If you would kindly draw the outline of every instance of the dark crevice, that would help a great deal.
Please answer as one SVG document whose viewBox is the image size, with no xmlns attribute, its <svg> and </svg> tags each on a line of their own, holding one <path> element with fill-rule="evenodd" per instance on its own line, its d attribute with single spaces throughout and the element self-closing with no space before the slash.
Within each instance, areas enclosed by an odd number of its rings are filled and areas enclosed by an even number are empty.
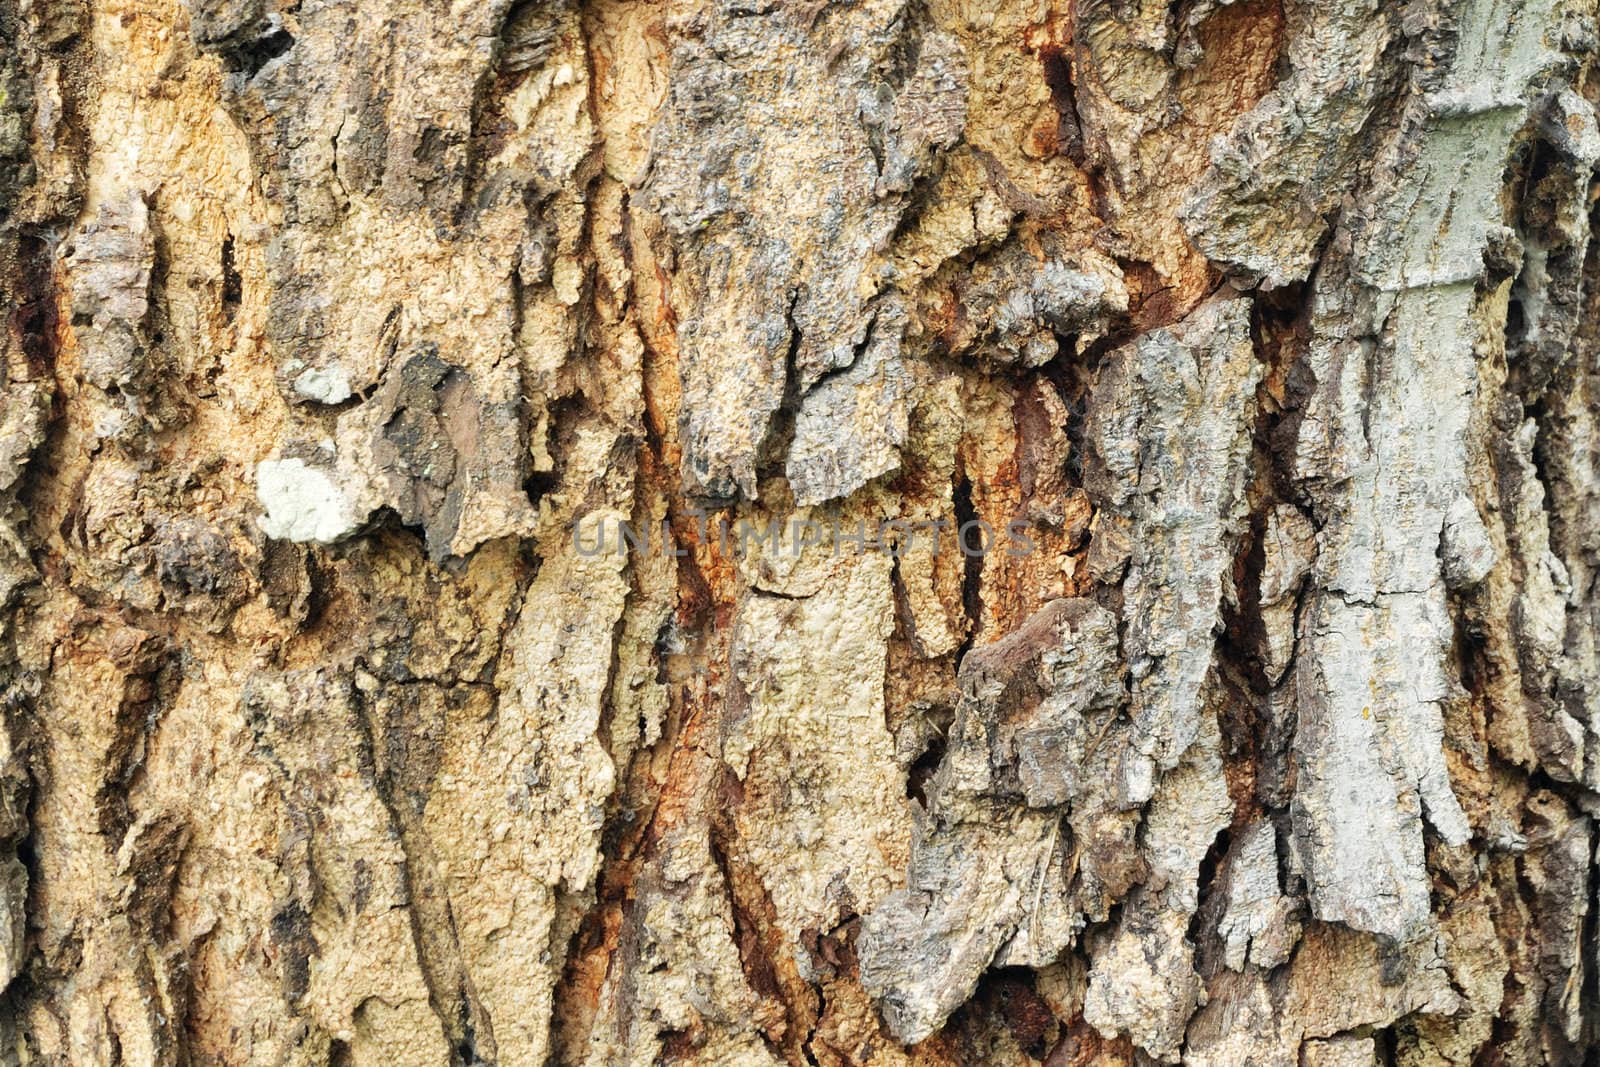
<svg viewBox="0 0 1600 1067">
<path fill-rule="evenodd" d="M 485 182 L 487 164 L 516 132 L 516 123 L 504 112 L 506 101 L 524 79 L 547 63 L 561 42 L 560 8 L 530 0 L 519 0 L 509 5 L 494 38 L 494 53 L 473 91 L 460 203 L 454 206 L 454 225 L 462 226 L 475 208 L 485 207 L 499 182 Z"/>
<path fill-rule="evenodd" d="M 559 487 L 561 479 L 558 471 L 539 472 L 530 472 L 522 483 L 522 487 L 532 505 L 536 508 L 541 500 Z"/>
<path fill-rule="evenodd" d="M 1394 1028 L 1390 1027 L 1376 1032 L 1373 1036 L 1375 1058 L 1380 1067 L 1393 1067 L 1397 1064 L 1398 1048 L 1397 1036 Z"/>
<path fill-rule="evenodd" d="M 1079 487 L 1083 485 L 1087 422 L 1093 379 L 1104 356 L 1109 350 L 1097 342 L 1079 358 L 1067 358 L 1076 351 L 1077 339 L 1074 335 L 1056 335 L 1059 354 L 1041 369 L 1041 373 L 1054 388 L 1067 411 L 1065 431 L 1069 447 L 1064 466 L 1069 485 Z"/>
<path fill-rule="evenodd" d="M 1377 397 L 1378 382 L 1383 378 L 1382 367 L 1377 364 L 1381 360 L 1392 359 L 1392 343 L 1380 343 L 1385 336 L 1392 336 L 1392 328 L 1400 305 L 1398 300 L 1372 336 L 1361 338 L 1357 346 L 1361 363 L 1358 388 L 1360 395 L 1360 419 L 1363 449 L 1370 455 L 1374 450 L 1372 416 Z"/>
<path fill-rule="evenodd" d="M 232 323 L 242 302 L 242 280 L 237 270 L 235 260 L 235 239 L 230 232 L 223 241 L 220 254 L 222 281 L 221 299 L 225 320 Z"/>
<path fill-rule="evenodd" d="M 464 1067 L 478 1067 L 486 1062 L 478 1057 L 475 1030 L 470 1019 L 466 1015 L 463 1001 L 463 1011 L 458 1023 L 463 1036 L 455 1043 L 454 1052 L 457 1061 Z"/>
<path fill-rule="evenodd" d="M 990 971 L 981 979 L 977 996 L 984 998 L 993 1013 L 1005 1026 L 1024 1053 L 1034 1059 L 1042 1059 L 1059 1039 L 1062 1027 L 1048 1003 L 1037 991 L 1034 972 L 1027 968 L 1007 967 Z"/>
<path fill-rule="evenodd" d="M 1086 164 L 1085 143 L 1082 121 L 1078 113 L 1072 63 L 1067 53 L 1057 46 L 1045 45 L 1039 52 L 1045 82 L 1050 92 L 1052 104 L 1058 115 L 1056 152 L 1070 159 L 1081 168 Z"/>
<path fill-rule="evenodd" d="M 375 510 L 352 539 L 357 541 L 369 535 L 383 531 L 397 532 L 403 537 L 415 540 L 421 555 L 427 557 L 427 531 L 423 521 L 407 522 L 393 506 L 383 504 Z"/>
<path fill-rule="evenodd" d="M 294 36 L 280 26 L 223 54 L 230 69 L 244 74 L 246 80 L 253 79 L 269 62 L 286 54 L 295 44 Z"/>
<path fill-rule="evenodd" d="M 1211 895 L 1219 869 L 1230 848 L 1232 837 L 1230 830 L 1226 827 L 1220 830 L 1208 849 L 1200 864 L 1197 877 L 1197 900 L 1199 904 L 1189 921 L 1187 936 L 1191 943 L 1198 945 L 1203 943 L 1202 933 L 1209 911 L 1205 905 Z"/>
<path fill-rule="evenodd" d="M 1265 541 L 1267 514 L 1274 502 L 1269 500 L 1254 509 L 1249 517 L 1249 527 L 1235 560 L 1232 577 L 1237 600 L 1233 605 L 1224 605 L 1224 628 L 1217 655 L 1228 657 L 1247 681 L 1249 694 L 1264 698 L 1273 688 L 1265 665 L 1255 650 L 1263 646 L 1266 630 L 1260 603 L 1260 589 L 1265 566 Z M 1262 458 L 1259 448 L 1255 457 Z"/>
<path fill-rule="evenodd" d="M 1555 779 L 1544 767 L 1537 766 L 1525 772 L 1529 796 L 1543 790 L 1561 798 L 1574 813 L 1583 811 L 1592 795 L 1582 783 Z"/>
<path fill-rule="evenodd" d="M 967 635 L 955 653 L 955 664 L 958 669 L 968 651 L 972 648 L 982 623 L 982 606 L 981 589 L 983 562 L 983 554 L 963 552 L 962 602 L 968 622 Z M 952 496 L 958 534 L 979 519 L 972 498 L 972 482 L 966 471 L 961 470 Z"/>
<path fill-rule="evenodd" d="M 29 378 L 36 380 L 48 379 L 53 376 L 56 357 L 57 311 L 51 265 L 51 255 L 49 243 L 40 237 L 24 236 L 19 240 L 17 248 L 18 276 L 11 295 L 14 303 L 9 326 L 18 347 L 25 357 Z"/>
<path fill-rule="evenodd" d="M 1579 956 L 1583 971 L 1583 981 L 1580 994 L 1581 1031 L 1578 1039 L 1589 1050 L 1600 1050 L 1600 953 L 1595 952 L 1600 943 L 1600 875 L 1592 862 L 1586 870 L 1587 909 L 1581 926 Z M 1588 853 L 1591 858 L 1595 856 L 1596 840 L 1592 833 L 1589 838 Z"/>
<path fill-rule="evenodd" d="M 734 925 L 733 937 L 746 981 L 753 992 L 782 1006 L 788 1023 L 782 1044 L 764 1029 L 757 1031 L 771 1054 L 780 1061 L 787 1061 L 783 1044 L 792 1043 L 801 1046 L 810 1033 L 801 1033 L 799 1014 L 786 997 L 774 963 L 763 944 L 758 921 L 737 893 L 732 864 L 722 841 L 723 834 L 714 823 L 708 839 L 712 861 L 721 875 Z"/>
<path fill-rule="evenodd" d="M 776 410 L 772 412 L 760 437 L 755 456 L 757 485 L 784 475 L 787 459 L 793 439 L 795 419 L 803 399 L 797 366 L 797 358 L 803 335 L 794 313 L 801 295 L 799 289 L 790 290 L 785 310 L 785 321 L 788 331 L 788 341 L 784 359 L 784 383 L 783 394 Z"/>
<path fill-rule="evenodd" d="M 910 766 L 906 780 L 905 795 L 920 805 L 924 810 L 928 809 L 927 787 L 943 762 L 947 749 L 947 737 L 942 733 L 936 733 L 928 741 L 923 751 Z"/>
<path fill-rule="evenodd" d="M 380 740 L 392 741 L 379 718 L 379 711 L 359 688 L 352 686 L 349 691 L 355 705 L 353 717 L 363 751 L 357 755 L 358 765 L 387 814 L 402 854 L 399 870 L 406 900 L 415 902 L 423 896 L 416 887 L 418 864 L 431 864 L 429 856 L 416 856 L 418 842 L 403 798 L 406 792 L 403 782 L 396 774 L 396 764 L 403 766 L 407 754 L 403 750 L 380 752 Z M 430 951 L 421 924 L 429 920 L 414 905 L 405 909 L 414 951 L 428 989 L 430 1006 L 455 1046 L 469 1050 L 471 1057 L 463 1056 L 458 1063 L 464 1067 L 476 1062 L 476 1040 L 471 1020 L 474 999 L 466 988 L 451 989 L 439 972 L 439 961 Z M 439 894 L 455 966 L 460 969 L 461 953 L 454 915 L 447 895 Z"/>
</svg>

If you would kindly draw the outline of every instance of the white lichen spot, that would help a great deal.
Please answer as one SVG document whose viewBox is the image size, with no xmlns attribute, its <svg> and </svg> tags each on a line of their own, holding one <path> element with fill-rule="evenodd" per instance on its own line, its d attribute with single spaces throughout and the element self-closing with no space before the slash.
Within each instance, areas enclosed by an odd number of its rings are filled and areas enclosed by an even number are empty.
<svg viewBox="0 0 1600 1067">
<path fill-rule="evenodd" d="M 259 528 L 269 537 L 299 542 L 332 543 L 352 533 L 360 522 L 334 478 L 326 471 L 310 466 L 300 459 L 264 460 L 257 466 L 257 494 L 267 513 L 258 519 Z"/>
<path fill-rule="evenodd" d="M 337 404 L 349 399 L 352 394 L 348 374 L 339 364 L 335 363 L 325 368 L 310 368 L 299 374 L 294 381 L 294 391 L 303 398 L 325 404 Z"/>
</svg>

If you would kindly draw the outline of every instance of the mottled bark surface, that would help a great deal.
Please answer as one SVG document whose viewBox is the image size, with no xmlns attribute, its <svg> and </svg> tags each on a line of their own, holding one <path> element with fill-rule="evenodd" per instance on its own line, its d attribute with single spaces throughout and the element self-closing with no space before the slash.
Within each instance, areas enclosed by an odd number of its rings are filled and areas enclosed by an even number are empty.
<svg viewBox="0 0 1600 1067">
<path fill-rule="evenodd" d="M 1600 253 L 1593 243 L 1600 43 L 1593 0 L 1022 0 L 500 0 L 452 7 L 397 0 L 0 0 L 0 1064 L 259 1065 L 1283 1065 L 1583 1064 L 1600 1048 L 1596 850 L 1600 789 Z"/>
</svg>

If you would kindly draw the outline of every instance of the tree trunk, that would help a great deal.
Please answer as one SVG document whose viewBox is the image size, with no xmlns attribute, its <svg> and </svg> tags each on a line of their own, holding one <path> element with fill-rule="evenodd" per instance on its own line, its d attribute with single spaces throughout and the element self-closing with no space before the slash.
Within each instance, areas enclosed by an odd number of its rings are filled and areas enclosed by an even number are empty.
<svg viewBox="0 0 1600 1067">
<path fill-rule="evenodd" d="M 0 1064 L 587 1065 L 1582 1064 L 1598 1049 L 1596 854 L 1600 769 L 1600 260 L 1591 248 L 1600 82 L 1594 0 L 1026 0 L 503 0 L 451 7 L 398 0 L 0 0 L 0 902 Z"/>
</svg>

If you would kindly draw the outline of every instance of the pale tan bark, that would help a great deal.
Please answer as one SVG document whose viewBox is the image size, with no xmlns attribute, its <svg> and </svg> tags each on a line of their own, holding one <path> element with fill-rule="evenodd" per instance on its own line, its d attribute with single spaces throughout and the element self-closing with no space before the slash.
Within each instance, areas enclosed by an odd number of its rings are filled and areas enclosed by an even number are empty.
<svg viewBox="0 0 1600 1067">
<path fill-rule="evenodd" d="M 0 1062 L 24 1064 L 1363 1064 L 1584 1063 L 1597 1048 L 1595 823 L 1600 791 L 1600 373 L 1590 216 L 1598 157 L 1595 6 L 1587 0 L 1061 2 L 620 0 L 458 6 L 297 0 L 0 0 L 0 909 Z M 980 521 L 996 534 L 990 552 L 964 555 L 953 530 Z"/>
</svg>

